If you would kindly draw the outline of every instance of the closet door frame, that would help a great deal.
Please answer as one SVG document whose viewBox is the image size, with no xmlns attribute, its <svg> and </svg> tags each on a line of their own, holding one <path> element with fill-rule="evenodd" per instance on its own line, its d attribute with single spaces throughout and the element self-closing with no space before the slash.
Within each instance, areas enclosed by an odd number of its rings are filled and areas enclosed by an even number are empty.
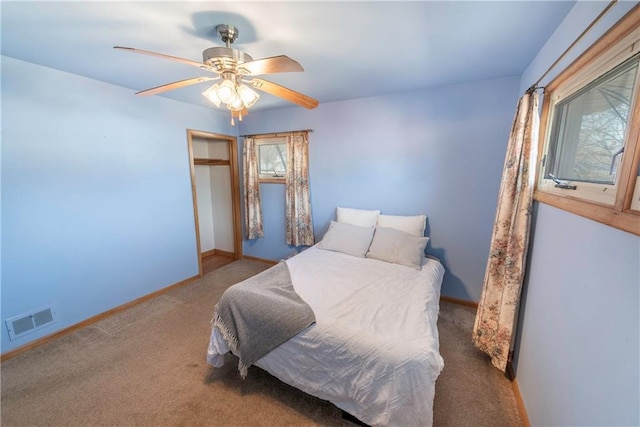
<svg viewBox="0 0 640 427">
<path fill-rule="evenodd" d="M 241 223 L 240 198 L 240 188 L 238 166 L 238 157 L 237 138 L 233 136 L 225 135 L 203 131 L 187 129 L 187 137 L 190 166 L 191 182 L 193 205 L 196 239 L 198 263 L 198 273 L 199 277 L 203 277 L 203 272 L 201 248 L 200 232 L 197 203 L 196 181 L 195 174 L 195 162 L 193 152 L 193 138 L 197 138 L 219 142 L 227 140 L 229 152 L 229 164 L 231 188 L 233 227 L 234 255 L 235 260 L 241 259 L 243 255 L 242 250 Z"/>
</svg>

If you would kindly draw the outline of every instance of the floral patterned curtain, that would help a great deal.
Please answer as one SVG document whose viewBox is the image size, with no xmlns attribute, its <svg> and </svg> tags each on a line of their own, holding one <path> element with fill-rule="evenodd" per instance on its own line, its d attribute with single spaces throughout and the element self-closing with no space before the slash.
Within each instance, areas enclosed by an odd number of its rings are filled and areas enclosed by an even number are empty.
<svg viewBox="0 0 640 427">
<path fill-rule="evenodd" d="M 310 246 L 314 244 L 314 239 L 310 196 L 308 162 L 308 132 L 294 132 L 288 138 L 287 150 L 286 199 L 286 243 L 295 246 Z"/>
<path fill-rule="evenodd" d="M 490 355 L 493 365 L 505 373 L 513 341 L 526 261 L 536 164 L 538 132 L 538 94 L 533 90 L 528 92 L 519 100 L 509 140 L 504 166 L 493 233 L 481 298 L 479 304 L 473 332 L 473 340 L 476 347 Z"/>
<path fill-rule="evenodd" d="M 248 240 L 263 237 L 263 231 L 262 214 L 260 198 L 259 172 L 258 167 L 256 144 L 254 138 L 246 138 L 243 149 L 243 161 L 244 165 L 243 169 L 244 191 L 245 223 L 245 234 Z"/>
</svg>

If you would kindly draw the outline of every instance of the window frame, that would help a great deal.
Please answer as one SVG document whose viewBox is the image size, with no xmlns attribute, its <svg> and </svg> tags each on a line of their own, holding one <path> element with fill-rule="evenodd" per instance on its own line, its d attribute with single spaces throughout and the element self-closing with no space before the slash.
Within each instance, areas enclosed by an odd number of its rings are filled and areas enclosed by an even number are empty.
<svg viewBox="0 0 640 427">
<path fill-rule="evenodd" d="M 539 147 L 539 159 L 534 200 L 538 201 L 640 236 L 640 208 L 631 208 L 634 192 L 639 192 L 640 179 L 637 175 L 640 162 L 640 95 L 635 94 L 627 127 L 627 138 L 614 185 L 575 183 L 581 187 L 602 192 L 603 185 L 612 188 L 613 197 L 594 200 L 582 198 L 572 190 L 556 189 L 549 178 L 543 176 L 544 170 L 543 163 L 549 148 L 549 141 L 554 111 L 553 106 L 559 102 L 566 99 L 604 74 L 640 52 L 640 6 L 635 6 L 630 12 L 545 87 L 539 135 L 543 138 Z M 636 88 L 640 88 L 640 81 L 636 81 Z"/>
<path fill-rule="evenodd" d="M 254 137 L 255 141 L 256 159 L 258 163 L 259 183 L 269 183 L 284 184 L 286 183 L 287 165 L 287 159 L 285 159 L 285 173 L 281 176 L 276 176 L 269 174 L 260 174 L 260 146 L 265 145 L 285 145 L 285 152 L 288 153 L 288 138 L 285 136 L 269 136 L 267 137 Z M 281 141 L 277 142 L 273 141 L 273 139 Z"/>
</svg>

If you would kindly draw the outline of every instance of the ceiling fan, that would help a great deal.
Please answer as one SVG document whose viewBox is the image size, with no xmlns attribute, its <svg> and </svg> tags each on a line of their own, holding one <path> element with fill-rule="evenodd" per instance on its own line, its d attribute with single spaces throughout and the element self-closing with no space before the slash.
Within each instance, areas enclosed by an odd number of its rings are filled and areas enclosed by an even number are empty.
<svg viewBox="0 0 640 427">
<path fill-rule="evenodd" d="M 222 47 L 212 47 L 203 51 L 203 62 L 199 62 L 154 52 L 129 47 L 113 46 L 115 48 L 158 57 L 197 67 L 215 73 L 213 77 L 200 76 L 174 82 L 137 92 L 136 95 L 146 96 L 153 95 L 191 85 L 209 81 L 220 80 L 202 94 L 218 107 L 223 105 L 231 111 L 232 119 L 237 116 L 242 121 L 242 116 L 247 114 L 249 108 L 258 100 L 259 96 L 252 88 L 271 94 L 306 108 L 311 109 L 315 108 L 319 103 L 316 99 L 269 81 L 253 76 L 276 73 L 305 71 L 301 65 L 294 60 L 284 55 L 276 56 L 255 60 L 249 55 L 230 46 L 238 38 L 238 29 L 232 25 L 226 24 L 220 24 L 214 28 L 226 46 Z"/>
</svg>

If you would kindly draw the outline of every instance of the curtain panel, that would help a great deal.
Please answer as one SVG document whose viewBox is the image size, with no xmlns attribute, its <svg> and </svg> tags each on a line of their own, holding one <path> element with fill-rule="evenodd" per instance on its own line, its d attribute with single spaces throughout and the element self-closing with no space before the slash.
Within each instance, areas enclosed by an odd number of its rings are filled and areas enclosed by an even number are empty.
<svg viewBox="0 0 640 427">
<path fill-rule="evenodd" d="M 243 147 L 243 170 L 244 192 L 245 224 L 245 232 L 246 238 L 250 240 L 263 237 L 263 230 L 262 213 L 260 197 L 259 168 L 257 156 L 256 144 L 254 138 L 246 138 Z"/>
<path fill-rule="evenodd" d="M 532 199 L 535 179 L 539 121 L 538 114 L 538 94 L 534 92 L 527 93 L 519 100 L 510 136 L 504 165 L 492 238 L 481 298 L 479 303 L 473 331 L 473 341 L 476 347 L 490 355 L 493 365 L 505 373 L 513 343 L 526 262 L 532 207 Z"/>
<path fill-rule="evenodd" d="M 296 132 L 289 135 L 287 147 L 286 202 L 286 243 L 295 246 L 310 246 L 314 244 L 314 240 L 309 179 L 308 144 L 308 137 L 307 132 Z"/>
</svg>

